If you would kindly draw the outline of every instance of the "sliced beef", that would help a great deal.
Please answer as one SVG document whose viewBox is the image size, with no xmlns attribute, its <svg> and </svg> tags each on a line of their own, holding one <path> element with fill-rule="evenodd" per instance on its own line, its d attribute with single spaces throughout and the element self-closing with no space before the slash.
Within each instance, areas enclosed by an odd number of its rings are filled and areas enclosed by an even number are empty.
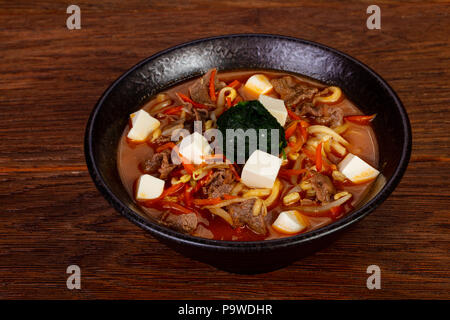
<svg viewBox="0 0 450 320">
<path fill-rule="evenodd" d="M 322 174 L 314 171 L 311 171 L 312 175 L 313 175 L 310 179 L 312 186 L 315 191 L 317 199 L 322 202 L 327 202 L 331 201 L 332 197 L 336 192 L 336 190 L 331 180 L 328 176 Z"/>
<path fill-rule="evenodd" d="M 194 83 L 189 89 L 189 92 L 192 100 L 199 103 L 209 106 L 215 106 L 215 103 L 211 99 L 209 93 L 209 84 L 210 78 L 212 71 L 217 69 L 211 69 L 202 77 L 196 81 Z M 222 89 L 225 85 L 225 83 L 219 81 L 216 73 L 215 82 L 215 89 L 218 90 Z"/>
<path fill-rule="evenodd" d="M 194 213 L 180 214 L 176 214 L 168 213 L 163 216 L 162 223 L 167 226 L 180 232 L 189 234 L 193 232 L 197 228 L 198 220 L 197 215 Z"/>
<path fill-rule="evenodd" d="M 171 137 L 169 136 L 162 136 L 162 135 L 158 137 L 153 143 L 156 145 L 161 145 L 171 141 Z"/>
<path fill-rule="evenodd" d="M 343 124 L 344 113 L 342 109 L 338 107 L 334 106 L 323 105 L 315 106 L 311 103 L 306 103 L 302 105 L 300 112 L 300 116 L 307 116 L 312 117 L 317 124 L 334 127 Z"/>
<path fill-rule="evenodd" d="M 286 106 L 291 107 L 305 101 L 311 101 L 314 96 L 318 91 L 318 89 L 313 87 L 302 84 L 296 81 L 293 77 L 289 76 L 285 76 L 283 77 L 270 80 L 271 84 L 273 85 L 274 89 L 281 97 L 285 102 Z"/>
<path fill-rule="evenodd" d="M 233 187 L 234 177 L 233 172 L 229 169 L 219 169 L 213 173 L 210 181 L 203 189 L 204 194 L 208 196 L 208 198 L 218 198 L 230 193 Z"/>
<path fill-rule="evenodd" d="M 159 179 L 166 179 L 172 171 L 176 166 L 175 164 L 171 164 L 170 160 L 171 152 L 169 149 L 166 149 L 161 152 L 153 154 L 152 158 L 146 160 L 141 163 L 141 168 L 144 173 L 151 174 L 159 173 Z"/>
<path fill-rule="evenodd" d="M 263 215 L 261 214 L 254 216 L 253 213 L 253 207 L 256 200 L 254 199 L 250 199 L 242 202 L 233 204 L 228 206 L 228 210 L 232 218 L 234 226 L 242 226 L 246 225 L 256 233 L 261 234 L 266 234 L 267 230 Z"/>
</svg>

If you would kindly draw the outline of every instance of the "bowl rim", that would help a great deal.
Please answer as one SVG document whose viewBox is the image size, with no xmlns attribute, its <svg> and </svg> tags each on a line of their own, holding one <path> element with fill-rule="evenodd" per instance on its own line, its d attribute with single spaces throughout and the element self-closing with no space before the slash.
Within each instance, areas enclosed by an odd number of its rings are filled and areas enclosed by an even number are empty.
<svg viewBox="0 0 450 320">
<path fill-rule="evenodd" d="M 238 34 L 231 34 L 202 38 L 182 43 L 160 51 L 140 61 L 116 79 L 105 91 L 99 99 L 91 113 L 86 126 L 84 144 L 85 158 L 89 172 L 97 188 L 107 201 L 118 211 L 132 222 L 157 237 L 190 245 L 219 250 L 242 250 L 258 248 L 262 249 L 286 247 L 304 243 L 330 235 L 350 226 L 366 216 L 387 199 L 399 183 L 408 165 L 411 154 L 412 143 L 411 126 L 407 113 L 401 101 L 395 92 L 385 80 L 368 66 L 356 59 L 338 50 L 316 42 L 294 37 L 274 34 L 254 33 L 242 33 Z M 392 176 L 375 196 L 361 207 L 342 218 L 321 228 L 305 233 L 277 239 L 253 241 L 238 241 L 206 239 L 181 233 L 144 218 L 126 205 L 111 191 L 102 177 L 95 161 L 93 150 L 92 132 L 98 112 L 105 100 L 118 84 L 131 73 L 155 58 L 179 49 L 195 45 L 204 42 L 222 39 L 232 39 L 235 38 L 251 38 L 274 39 L 299 42 L 305 45 L 314 46 L 348 60 L 352 63 L 358 65 L 375 78 L 393 100 L 400 114 L 403 133 L 405 137 L 401 150 L 401 155 L 399 163 Z"/>
</svg>

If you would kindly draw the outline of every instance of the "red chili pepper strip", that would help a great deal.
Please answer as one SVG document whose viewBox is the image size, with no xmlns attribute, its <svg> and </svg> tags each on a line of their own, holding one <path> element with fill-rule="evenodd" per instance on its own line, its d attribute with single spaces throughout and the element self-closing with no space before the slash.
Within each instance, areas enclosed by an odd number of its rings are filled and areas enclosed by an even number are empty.
<svg viewBox="0 0 450 320">
<path fill-rule="evenodd" d="M 344 117 L 345 120 L 351 122 L 362 125 L 367 125 L 375 118 L 376 114 L 372 114 L 374 115 L 364 115 L 348 116 Z"/>
<path fill-rule="evenodd" d="M 177 94 L 180 98 L 183 101 L 192 104 L 193 107 L 201 109 L 209 109 L 209 107 L 200 103 L 198 103 L 194 101 L 188 97 L 181 93 L 177 93 Z"/>
<path fill-rule="evenodd" d="M 314 154 L 309 150 L 306 148 L 302 148 L 302 152 L 312 161 L 315 161 L 315 154 Z"/>
<path fill-rule="evenodd" d="M 162 111 L 163 114 L 167 114 L 168 115 L 180 113 L 184 106 L 176 106 L 174 107 L 169 107 L 169 108 Z"/>
<path fill-rule="evenodd" d="M 207 175 L 197 182 L 197 183 L 193 189 L 192 193 L 196 193 L 202 186 L 206 185 L 206 184 L 212 175 L 213 173 L 212 169 L 211 171 L 209 171 Z"/>
<path fill-rule="evenodd" d="M 215 79 L 216 69 L 213 69 L 211 73 L 210 79 L 209 82 L 209 94 L 212 101 L 215 102 L 217 98 L 216 99 L 215 88 Z"/>
<path fill-rule="evenodd" d="M 316 158 L 315 160 L 316 164 L 316 168 L 318 172 L 321 172 L 322 170 L 322 166 L 323 162 L 322 157 L 322 142 L 320 142 L 317 147 L 316 150 Z"/>
</svg>

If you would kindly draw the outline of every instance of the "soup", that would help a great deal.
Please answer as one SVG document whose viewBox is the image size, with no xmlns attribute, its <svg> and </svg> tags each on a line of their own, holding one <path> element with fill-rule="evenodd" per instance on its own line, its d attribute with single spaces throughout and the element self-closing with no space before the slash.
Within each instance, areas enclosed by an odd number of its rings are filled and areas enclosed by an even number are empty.
<svg viewBox="0 0 450 320">
<path fill-rule="evenodd" d="M 378 174 L 378 144 L 370 122 L 376 115 L 364 115 L 344 94 L 340 88 L 327 86 L 311 79 L 294 74 L 261 70 L 219 72 L 213 68 L 201 77 L 178 85 L 158 94 L 131 115 L 118 146 L 118 169 L 123 185 L 136 202 L 152 219 L 165 226 L 190 235 L 217 240 L 250 241 L 281 238 L 317 229 L 344 217 L 364 198 Z"/>
</svg>

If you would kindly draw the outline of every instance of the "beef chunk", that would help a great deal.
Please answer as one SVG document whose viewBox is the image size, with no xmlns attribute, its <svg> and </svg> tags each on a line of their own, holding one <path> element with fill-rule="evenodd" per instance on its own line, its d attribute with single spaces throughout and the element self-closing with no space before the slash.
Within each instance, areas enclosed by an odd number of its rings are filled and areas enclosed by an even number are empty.
<svg viewBox="0 0 450 320">
<path fill-rule="evenodd" d="M 300 116 L 309 116 L 313 118 L 317 124 L 335 127 L 341 125 L 343 122 L 344 113 L 342 109 L 338 107 L 334 106 L 323 105 L 315 106 L 311 103 L 305 103 L 302 107 L 300 111 Z"/>
<path fill-rule="evenodd" d="M 318 91 L 318 89 L 313 87 L 302 84 L 294 80 L 294 78 L 290 76 L 286 76 L 270 80 L 275 90 L 281 97 L 284 100 L 287 107 L 291 107 L 305 101 L 310 101 Z"/>
<path fill-rule="evenodd" d="M 255 232 L 259 234 L 266 234 L 267 230 L 264 218 L 261 213 L 255 217 L 253 214 L 253 207 L 256 200 L 254 199 L 250 199 L 242 202 L 233 204 L 228 206 L 229 212 L 232 218 L 234 226 L 241 226 L 246 225 Z"/>
<path fill-rule="evenodd" d="M 176 166 L 175 164 L 171 164 L 170 161 L 171 152 L 168 148 L 159 153 L 153 154 L 152 158 L 146 160 L 141 163 L 141 168 L 144 173 L 151 174 L 159 173 L 159 179 L 166 179 L 172 171 Z"/>
<path fill-rule="evenodd" d="M 219 169 L 213 173 L 210 182 L 203 188 L 203 192 L 210 198 L 218 198 L 230 193 L 232 189 L 234 180 L 234 175 L 230 169 Z"/>
<path fill-rule="evenodd" d="M 180 214 L 176 214 L 168 213 L 163 216 L 162 223 L 167 226 L 180 232 L 189 234 L 193 232 L 197 228 L 198 220 L 197 215 L 194 213 Z"/>
<path fill-rule="evenodd" d="M 327 202 L 331 201 L 332 196 L 336 193 L 336 190 L 332 182 L 329 177 L 320 173 L 314 171 L 310 171 L 313 175 L 310 179 L 312 186 L 315 191 L 317 199 L 322 202 Z"/>
<path fill-rule="evenodd" d="M 215 103 L 211 99 L 209 93 L 209 83 L 211 74 L 214 69 L 210 69 L 204 76 L 199 79 L 189 88 L 189 92 L 192 100 L 199 103 L 209 106 L 215 106 Z M 216 74 L 215 81 L 215 89 L 218 90 L 222 89 L 226 84 L 218 81 L 218 78 Z"/>
</svg>

